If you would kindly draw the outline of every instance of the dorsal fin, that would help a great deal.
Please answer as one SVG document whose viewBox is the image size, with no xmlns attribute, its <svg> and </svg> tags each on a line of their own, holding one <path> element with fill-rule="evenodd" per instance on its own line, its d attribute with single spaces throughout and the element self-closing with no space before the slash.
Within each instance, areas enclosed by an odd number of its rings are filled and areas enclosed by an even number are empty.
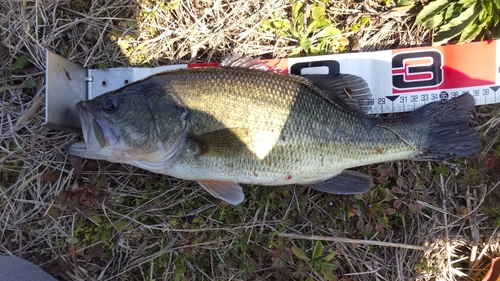
<svg viewBox="0 0 500 281">
<path fill-rule="evenodd" d="M 236 54 L 225 57 L 219 66 L 224 67 L 244 68 L 261 70 L 271 72 L 277 72 L 277 69 L 268 65 L 264 62 L 260 61 L 260 59 L 253 58 L 249 56 L 240 54 Z"/>
<path fill-rule="evenodd" d="M 324 97 L 329 100 L 334 102 L 339 100 L 343 101 L 344 105 L 350 109 L 364 113 L 368 113 L 371 108 L 370 100 L 372 99 L 372 95 L 367 83 L 364 79 L 358 76 L 350 74 L 323 75 L 318 74 L 302 75 L 324 93 Z M 224 67 L 242 68 L 255 69 L 270 72 L 280 72 L 276 67 L 272 67 L 261 61 L 245 55 L 240 54 L 236 54 L 225 57 L 219 66 Z"/>
<path fill-rule="evenodd" d="M 372 99 L 372 95 L 367 83 L 364 79 L 358 76 L 350 74 L 322 75 L 305 75 L 303 76 L 314 82 L 314 84 L 324 92 L 328 97 L 326 98 L 334 97 L 334 99 L 341 99 L 350 109 L 366 113 L 371 109 L 371 105 L 369 101 Z"/>
</svg>

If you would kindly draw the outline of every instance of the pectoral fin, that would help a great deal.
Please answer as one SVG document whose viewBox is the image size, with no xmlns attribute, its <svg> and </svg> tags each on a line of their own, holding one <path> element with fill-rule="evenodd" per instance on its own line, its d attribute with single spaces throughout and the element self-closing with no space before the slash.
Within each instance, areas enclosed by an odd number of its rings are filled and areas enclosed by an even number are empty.
<svg viewBox="0 0 500 281">
<path fill-rule="evenodd" d="M 232 205 L 236 205 L 244 201 L 244 194 L 242 190 L 241 186 L 236 183 L 232 182 L 221 181 L 213 180 L 199 180 L 198 183 L 207 191 L 212 195 L 217 198 L 221 199 Z"/>
<path fill-rule="evenodd" d="M 353 194 L 364 193 L 368 191 L 372 186 L 372 178 L 365 174 L 358 172 L 350 170 L 345 170 L 340 174 L 336 176 L 325 181 L 306 185 L 308 187 L 320 191 L 333 194 Z"/>
<path fill-rule="evenodd" d="M 226 128 L 192 137 L 188 140 L 195 152 L 195 157 L 206 156 L 231 156 L 250 151 L 259 159 L 263 159 L 273 148 L 280 135 L 280 131 L 266 130 L 251 130 L 247 128 Z"/>
<path fill-rule="evenodd" d="M 223 129 L 207 133 L 193 137 L 188 140 L 191 145 L 192 145 L 196 152 L 196 156 L 210 155 L 213 156 L 222 156 L 232 154 L 246 147 L 245 142 L 248 138 L 248 133 L 245 133 L 245 129 Z"/>
</svg>

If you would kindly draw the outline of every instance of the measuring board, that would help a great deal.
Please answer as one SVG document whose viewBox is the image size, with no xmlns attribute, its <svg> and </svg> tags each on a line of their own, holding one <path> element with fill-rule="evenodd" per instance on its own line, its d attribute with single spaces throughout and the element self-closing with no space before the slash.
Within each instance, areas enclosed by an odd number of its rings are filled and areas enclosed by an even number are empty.
<svg viewBox="0 0 500 281">
<path fill-rule="evenodd" d="M 367 81 L 372 93 L 372 98 L 361 101 L 372 106 L 370 114 L 412 111 L 430 102 L 452 98 L 468 92 L 474 97 L 477 105 L 500 103 L 500 41 L 486 41 L 468 44 L 433 47 L 423 47 L 370 52 L 264 60 L 269 66 L 274 66 L 279 73 L 300 75 L 315 74 L 332 74 L 345 73 L 359 75 Z M 160 72 L 181 68 L 218 66 L 218 63 L 183 64 L 151 68 L 111 68 L 106 70 L 86 69 L 47 50 L 46 91 L 46 117 L 44 125 L 50 128 L 61 130 L 80 131 L 80 124 L 75 105 L 78 101 L 87 100 Z"/>
</svg>

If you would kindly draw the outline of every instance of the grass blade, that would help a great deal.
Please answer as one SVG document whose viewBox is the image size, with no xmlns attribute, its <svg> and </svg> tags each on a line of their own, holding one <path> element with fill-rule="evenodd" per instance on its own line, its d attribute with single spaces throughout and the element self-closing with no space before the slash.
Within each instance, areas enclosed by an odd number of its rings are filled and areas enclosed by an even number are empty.
<svg viewBox="0 0 500 281">
<path fill-rule="evenodd" d="M 458 1 L 459 6 L 460 5 L 463 5 L 464 7 L 468 7 L 475 3 L 477 1 L 475 0 L 462 0 Z"/>
<path fill-rule="evenodd" d="M 460 37 L 459 42 L 460 43 L 465 43 L 469 42 L 473 40 L 478 36 L 482 29 L 481 28 L 477 21 L 473 21 L 464 29 Z"/>
<path fill-rule="evenodd" d="M 425 6 L 420 12 L 417 16 L 415 23 L 418 24 L 423 24 L 429 20 L 433 19 L 434 17 L 442 11 L 450 4 L 448 0 L 439 0 L 432 2 Z"/>
<path fill-rule="evenodd" d="M 476 5 L 470 7 L 463 12 L 456 18 L 452 20 L 447 24 L 443 25 L 438 32 L 434 36 L 433 41 L 433 45 L 441 45 L 446 43 L 453 38 L 459 34 L 473 21 L 477 18 L 479 13 L 478 8 L 480 11 L 481 5 L 476 4 Z"/>
</svg>

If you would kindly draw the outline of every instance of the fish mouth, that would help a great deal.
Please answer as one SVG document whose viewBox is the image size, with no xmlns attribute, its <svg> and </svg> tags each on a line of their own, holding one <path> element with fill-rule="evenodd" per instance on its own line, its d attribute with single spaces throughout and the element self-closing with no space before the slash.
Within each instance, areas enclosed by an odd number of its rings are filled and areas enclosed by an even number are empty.
<svg viewBox="0 0 500 281">
<path fill-rule="evenodd" d="M 101 118 L 97 118 L 91 114 L 90 110 L 88 106 L 85 102 L 78 102 L 77 105 L 77 109 L 79 113 L 80 120 L 84 139 L 87 149 L 93 151 L 102 149 L 108 145 L 113 146 L 117 143 L 118 139 L 118 135 L 114 125 L 110 121 Z"/>
</svg>

